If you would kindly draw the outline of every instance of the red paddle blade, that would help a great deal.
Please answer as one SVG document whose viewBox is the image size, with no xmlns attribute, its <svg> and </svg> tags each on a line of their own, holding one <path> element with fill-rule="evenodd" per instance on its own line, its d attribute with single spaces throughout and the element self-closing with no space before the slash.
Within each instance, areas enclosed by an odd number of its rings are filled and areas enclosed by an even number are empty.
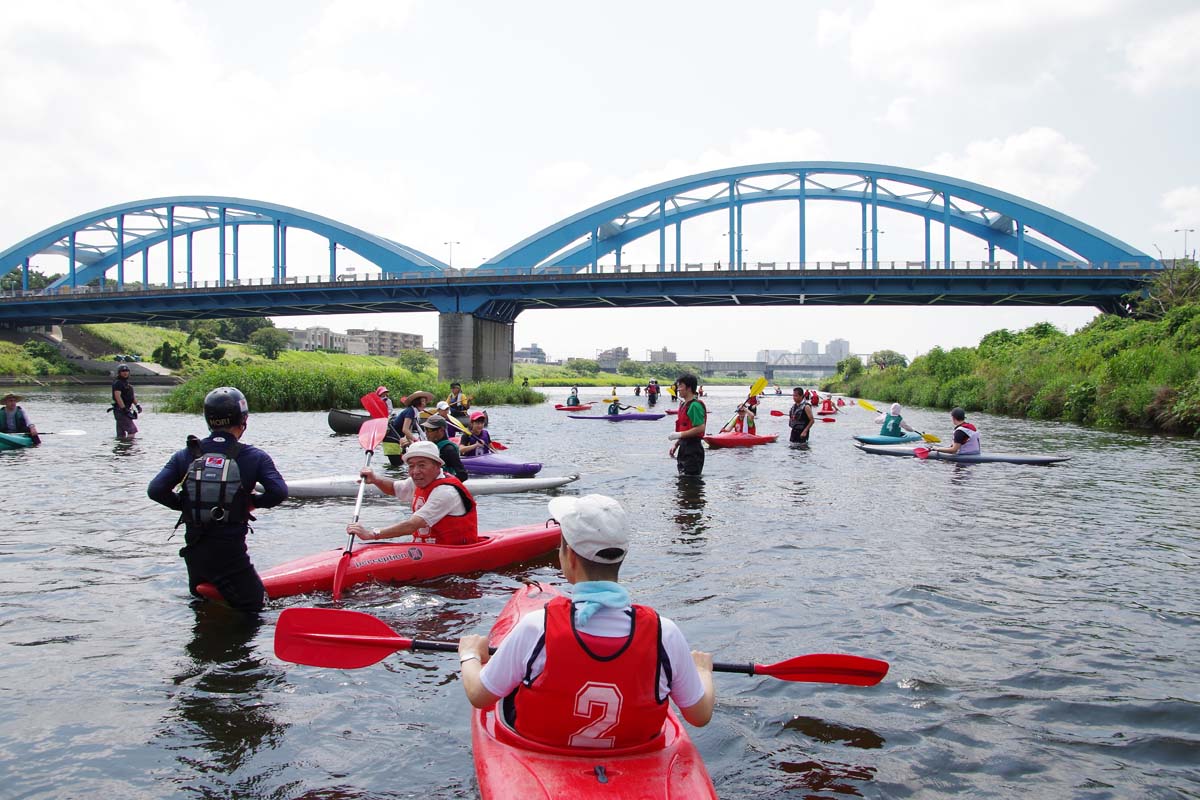
<svg viewBox="0 0 1200 800">
<path fill-rule="evenodd" d="M 913 454 L 919 459 L 928 459 L 930 452 L 931 452 L 929 448 L 921 447 L 914 447 Z"/>
<path fill-rule="evenodd" d="M 365 451 L 374 451 L 386 434 L 388 422 L 386 418 L 378 418 L 374 417 L 364 422 L 360 428 L 358 436 L 360 444 Z"/>
<path fill-rule="evenodd" d="M 500 442 L 493 440 L 491 443 L 492 449 L 499 451 L 503 451 L 508 449 L 508 447 Z"/>
<path fill-rule="evenodd" d="M 837 420 L 831 417 L 825 416 L 827 417 L 821 417 L 820 420 L 825 423 L 835 423 Z"/>
<path fill-rule="evenodd" d="M 750 665 L 753 674 L 771 676 L 785 681 L 827 683 L 861 686 L 872 686 L 877 684 L 886 676 L 890 664 L 881 660 L 845 654 L 808 654 L 770 665 Z"/>
<path fill-rule="evenodd" d="M 280 614 L 275 630 L 274 645 L 276 657 L 289 662 L 327 668 L 356 669 L 376 663 L 394 651 L 411 648 L 413 639 L 398 636 L 387 624 L 368 614 L 345 610 L 309 608 L 288 608 Z"/>
<path fill-rule="evenodd" d="M 351 547 L 347 547 L 340 558 L 334 573 L 332 589 L 332 597 L 334 601 L 340 600 L 341 595 L 349 565 L 352 557 L 352 552 Z"/>
<path fill-rule="evenodd" d="M 388 415 L 387 406 L 384 400 L 380 396 L 373 392 L 361 396 L 360 401 L 364 409 L 368 411 L 372 418 L 386 418 Z"/>
<path fill-rule="evenodd" d="M 769 412 L 771 416 L 786 416 L 785 412 L 777 409 L 773 409 Z"/>
</svg>

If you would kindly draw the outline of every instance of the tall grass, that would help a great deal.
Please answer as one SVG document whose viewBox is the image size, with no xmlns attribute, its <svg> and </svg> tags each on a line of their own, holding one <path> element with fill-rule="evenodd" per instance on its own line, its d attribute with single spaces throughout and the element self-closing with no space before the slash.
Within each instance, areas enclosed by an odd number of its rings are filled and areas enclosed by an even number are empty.
<svg viewBox="0 0 1200 800">
<path fill-rule="evenodd" d="M 1200 305 L 1178 307 L 1159 320 L 1138 320 L 1103 314 L 1071 336 L 1042 323 L 1017 333 L 1001 329 L 986 336 L 977 348 L 957 348 L 948 352 L 936 347 L 907 367 L 868 371 L 850 379 L 840 377 L 826 384 L 829 389 L 884 401 L 947 408 L 956 407 L 1038 419 L 1070 421 L 1113 428 L 1129 428 L 1200 436 Z"/>
<path fill-rule="evenodd" d="M 245 393 L 252 411 L 308 411 L 335 408 L 360 408 L 360 397 L 382 385 L 387 386 L 394 401 L 417 390 L 430 391 L 438 400 L 449 394 L 449 383 L 439 381 L 427 373 L 413 373 L 397 367 L 373 367 L 350 369 L 334 364 L 298 368 L 294 363 L 263 362 L 253 364 L 218 366 L 206 370 L 172 392 L 163 403 L 164 411 L 197 412 L 202 410 L 204 396 L 215 387 L 233 386 Z M 471 396 L 473 407 L 501 404 L 530 404 L 545 400 L 542 394 L 508 381 L 464 383 L 464 392 Z"/>
</svg>

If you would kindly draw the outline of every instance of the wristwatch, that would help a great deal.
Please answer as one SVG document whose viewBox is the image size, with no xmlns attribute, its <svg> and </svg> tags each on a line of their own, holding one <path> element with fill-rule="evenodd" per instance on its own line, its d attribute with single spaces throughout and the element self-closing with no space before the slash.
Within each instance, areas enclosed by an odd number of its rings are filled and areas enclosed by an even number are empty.
<svg viewBox="0 0 1200 800">
<path fill-rule="evenodd" d="M 479 655 L 475 654 L 469 654 L 464 656 L 460 657 L 460 665 L 464 664 L 468 661 L 473 660 L 481 660 Z"/>
</svg>

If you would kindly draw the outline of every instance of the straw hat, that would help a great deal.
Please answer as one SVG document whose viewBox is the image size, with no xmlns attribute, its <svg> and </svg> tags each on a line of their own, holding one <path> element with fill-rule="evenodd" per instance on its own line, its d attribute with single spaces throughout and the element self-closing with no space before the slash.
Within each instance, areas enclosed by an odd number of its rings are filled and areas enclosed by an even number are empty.
<svg viewBox="0 0 1200 800">
<path fill-rule="evenodd" d="M 418 399 L 423 397 L 428 401 L 433 400 L 433 395 L 426 391 L 417 391 L 407 396 L 403 401 L 405 405 L 412 405 Z"/>
<path fill-rule="evenodd" d="M 5 394 L 0 402 L 7 402 L 10 398 L 18 402 L 24 399 L 24 397 L 11 392 Z"/>
</svg>

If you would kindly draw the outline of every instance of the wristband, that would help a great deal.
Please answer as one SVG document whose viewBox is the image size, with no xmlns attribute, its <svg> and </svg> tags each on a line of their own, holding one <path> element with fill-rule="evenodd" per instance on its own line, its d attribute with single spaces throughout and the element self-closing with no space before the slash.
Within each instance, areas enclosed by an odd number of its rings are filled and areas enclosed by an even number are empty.
<svg viewBox="0 0 1200 800">
<path fill-rule="evenodd" d="M 460 657 L 460 665 L 465 663 L 471 660 L 477 660 L 481 661 L 480 655 L 476 654 L 468 654 L 468 655 Z"/>
</svg>

